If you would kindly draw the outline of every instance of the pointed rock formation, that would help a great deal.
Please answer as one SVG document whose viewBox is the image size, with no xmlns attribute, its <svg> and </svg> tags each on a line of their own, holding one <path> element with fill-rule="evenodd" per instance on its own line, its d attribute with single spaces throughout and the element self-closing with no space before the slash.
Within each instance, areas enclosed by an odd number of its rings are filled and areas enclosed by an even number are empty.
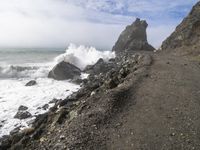
<svg viewBox="0 0 200 150">
<path fill-rule="evenodd" d="M 141 21 L 138 17 L 135 22 L 131 25 L 127 26 L 126 28 L 121 34 L 118 40 L 114 46 L 112 50 L 116 52 L 116 54 L 122 53 L 126 51 L 134 51 L 143 50 L 152 51 L 155 49 L 150 45 L 148 44 L 147 39 L 146 29 L 148 25 L 146 21 L 142 20 Z"/>
<path fill-rule="evenodd" d="M 178 48 L 186 46 L 189 46 L 200 45 L 200 2 L 198 2 L 193 8 L 192 10 L 187 17 L 183 20 L 181 24 L 177 26 L 176 30 L 164 41 L 161 47 L 163 48 L 161 49 L 171 49 Z"/>
</svg>

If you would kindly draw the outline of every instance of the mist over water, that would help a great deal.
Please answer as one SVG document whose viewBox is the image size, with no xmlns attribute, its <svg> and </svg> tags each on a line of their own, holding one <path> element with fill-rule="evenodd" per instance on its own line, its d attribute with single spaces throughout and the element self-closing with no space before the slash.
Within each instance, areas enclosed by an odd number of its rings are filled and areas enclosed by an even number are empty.
<svg viewBox="0 0 200 150">
<path fill-rule="evenodd" d="M 0 65 L 4 63 L 5 64 L 14 64 L 12 65 L 18 64 L 35 63 L 40 63 L 53 61 L 54 58 L 60 54 L 61 54 L 66 50 L 62 49 L 0 49 Z"/>
</svg>

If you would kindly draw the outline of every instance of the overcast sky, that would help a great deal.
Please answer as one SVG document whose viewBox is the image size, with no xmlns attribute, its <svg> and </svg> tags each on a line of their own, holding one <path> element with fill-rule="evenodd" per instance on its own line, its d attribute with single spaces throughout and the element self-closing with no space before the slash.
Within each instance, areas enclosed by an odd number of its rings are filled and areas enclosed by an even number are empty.
<svg viewBox="0 0 200 150">
<path fill-rule="evenodd" d="M 176 25 L 188 14 L 192 7 L 198 0 L 0 0 L 0 47 L 67 47 L 69 43 L 74 43 L 80 45 L 89 45 L 104 49 L 111 49 L 111 48 L 117 39 L 120 33 L 126 26 L 134 21 L 136 17 L 146 19 L 149 25 L 148 30 L 148 35 L 149 43 L 156 47 L 160 46 L 162 41 L 174 30 Z"/>
</svg>

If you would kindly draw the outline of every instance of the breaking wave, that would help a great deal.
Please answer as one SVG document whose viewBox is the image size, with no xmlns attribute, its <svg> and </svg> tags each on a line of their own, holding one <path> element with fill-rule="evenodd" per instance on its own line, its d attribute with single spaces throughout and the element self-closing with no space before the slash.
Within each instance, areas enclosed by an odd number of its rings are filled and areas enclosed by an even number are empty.
<svg viewBox="0 0 200 150">
<path fill-rule="evenodd" d="M 98 59 L 102 58 L 106 61 L 110 59 L 111 58 L 115 57 L 115 53 L 110 51 L 99 51 L 94 48 L 95 47 L 77 46 L 73 44 L 70 44 L 65 53 L 58 56 L 51 61 L 53 62 L 36 64 L 35 63 L 29 64 L 15 65 L 11 65 L 3 63 L 1 63 L 0 68 L 0 79 L 13 78 L 43 78 L 47 77 L 48 74 L 51 69 L 57 64 L 62 61 L 65 61 L 73 64 L 81 69 L 84 69 L 87 65 L 91 65 L 97 62 L 99 60 Z M 36 53 L 40 54 L 39 52 Z"/>
<path fill-rule="evenodd" d="M 36 65 L 29 65 L 25 66 L 27 65 L 19 66 L 9 65 L 5 65 L 0 67 L 0 78 L 4 79 L 9 78 L 37 78 L 41 77 L 39 78 L 47 77 L 48 73 L 50 69 L 51 68 L 53 68 L 49 65 L 40 65 L 42 66 Z"/>
<path fill-rule="evenodd" d="M 87 47 L 82 45 L 78 47 L 76 45 L 72 44 L 70 44 L 68 48 L 64 54 L 62 54 L 55 58 L 55 61 L 60 62 L 64 60 L 64 61 L 69 62 L 73 64 L 81 69 L 84 69 L 87 65 L 91 65 L 95 63 L 101 58 L 105 60 L 106 61 L 110 59 L 111 58 L 115 57 L 115 53 L 110 51 L 101 51 L 97 50 L 93 47 Z"/>
</svg>

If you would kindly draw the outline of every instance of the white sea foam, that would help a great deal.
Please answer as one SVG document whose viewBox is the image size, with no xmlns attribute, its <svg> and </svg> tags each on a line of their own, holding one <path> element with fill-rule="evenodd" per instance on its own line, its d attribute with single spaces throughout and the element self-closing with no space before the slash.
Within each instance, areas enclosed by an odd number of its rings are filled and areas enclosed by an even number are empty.
<svg viewBox="0 0 200 150">
<path fill-rule="evenodd" d="M 56 81 L 52 79 L 44 78 L 39 78 L 36 80 L 37 84 L 38 85 L 29 87 L 24 86 L 28 81 L 27 79 L 15 80 L 1 80 L 0 83 L 0 122 L 3 126 L 0 130 L 0 136 L 7 134 L 16 127 L 21 126 L 27 126 L 27 122 L 29 119 L 25 120 L 21 120 L 13 118 L 16 113 L 19 106 L 22 105 L 26 106 L 30 109 L 27 110 L 33 115 L 35 115 L 40 114 L 45 112 L 45 110 L 39 109 L 36 108 L 41 107 L 46 104 L 54 98 L 61 99 L 65 98 L 70 95 L 73 91 L 77 91 L 79 89 L 79 85 L 72 84 L 67 81 Z"/>
<path fill-rule="evenodd" d="M 71 43 L 65 53 L 60 55 L 54 59 L 52 57 L 52 62 L 43 63 L 45 60 L 41 60 L 42 63 L 37 63 L 25 62 L 21 64 L 17 64 L 13 63 L 9 64 L 0 56 L 0 119 L 0 137 L 3 135 L 9 134 L 10 131 L 17 127 L 27 127 L 30 120 L 34 118 L 26 119 L 24 120 L 14 119 L 14 116 L 17 112 L 19 106 L 24 105 L 28 107 L 28 111 L 34 116 L 45 112 L 44 110 L 36 108 L 41 107 L 46 104 L 54 98 L 61 99 L 65 98 L 75 91 L 77 91 L 81 86 L 73 84 L 68 81 L 56 81 L 52 79 L 47 78 L 49 71 L 59 62 L 63 60 L 71 63 L 82 69 L 86 66 L 94 64 L 99 58 L 103 58 L 105 61 L 116 56 L 114 53 L 109 51 L 97 51 L 94 47 L 76 46 Z M 29 81 L 35 79 L 38 85 L 27 87 L 24 85 Z M 31 58 L 24 57 L 28 60 L 34 59 L 30 54 L 26 56 L 31 57 Z M 83 78 L 87 78 L 87 74 L 82 74 L 81 77 Z M 48 52 L 46 56 L 43 57 L 48 58 Z M 15 59 L 15 56 L 10 57 Z M 37 54 L 34 54 L 36 58 Z M 24 62 L 21 59 L 20 62 Z M 39 51 L 38 55 L 40 55 Z"/>
<path fill-rule="evenodd" d="M 57 57 L 56 57 L 55 61 L 60 62 L 64 60 L 64 61 L 69 62 L 73 64 L 81 69 L 84 69 L 87 65 L 91 65 L 97 62 L 99 58 L 103 58 L 106 61 L 110 59 L 111 58 L 115 57 L 115 53 L 110 51 L 99 51 L 97 50 L 93 47 L 79 46 L 78 48 L 76 45 L 72 44 L 71 43 L 65 53 L 60 55 Z"/>
</svg>

